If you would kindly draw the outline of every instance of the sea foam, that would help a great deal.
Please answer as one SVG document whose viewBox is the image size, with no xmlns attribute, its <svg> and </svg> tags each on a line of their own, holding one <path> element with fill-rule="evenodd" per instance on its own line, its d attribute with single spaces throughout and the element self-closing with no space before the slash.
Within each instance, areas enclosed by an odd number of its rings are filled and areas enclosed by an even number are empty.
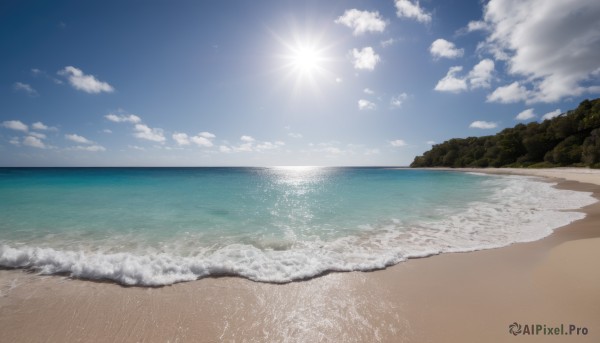
<svg viewBox="0 0 600 343">
<path fill-rule="evenodd" d="M 282 251 L 249 244 L 231 244 L 215 249 L 200 249 L 193 255 L 181 256 L 175 251 L 134 251 L 117 253 L 22 245 L 0 242 L 0 266 L 35 270 L 42 274 L 61 274 L 83 279 L 110 280 L 125 285 L 160 286 L 212 276 L 238 276 L 261 282 L 282 283 L 310 278 L 332 271 L 366 271 L 384 268 L 411 258 L 422 257 L 449 252 L 464 252 L 501 247 L 514 243 L 538 240 L 552 233 L 554 229 L 583 218 L 583 212 L 569 211 L 595 203 L 592 193 L 555 189 L 553 184 L 522 176 L 487 177 L 484 183 L 496 191 L 483 201 L 470 202 L 463 210 L 453 211 L 439 209 L 429 217 L 407 222 L 392 218 L 384 224 L 363 226 L 359 233 L 328 240 L 316 239 L 288 243 Z"/>
</svg>

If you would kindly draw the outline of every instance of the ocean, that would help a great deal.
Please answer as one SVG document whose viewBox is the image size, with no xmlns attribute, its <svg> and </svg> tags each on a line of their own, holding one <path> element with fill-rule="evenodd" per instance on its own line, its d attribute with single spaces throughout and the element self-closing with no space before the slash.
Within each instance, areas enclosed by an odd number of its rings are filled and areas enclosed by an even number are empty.
<svg viewBox="0 0 600 343">
<path fill-rule="evenodd" d="M 554 189 L 552 184 L 532 177 L 488 175 L 447 171 L 377 168 L 272 167 L 268 168 L 0 168 L 0 267 L 30 269 L 43 274 L 60 274 L 82 279 L 107 280 L 125 285 L 158 286 L 214 276 L 238 276 L 261 282 L 283 283 L 315 277 L 328 272 L 377 270 L 413 258 L 451 252 L 462 252 L 501 247 L 514 243 L 538 240 L 552 233 L 554 229 L 584 217 L 577 209 L 595 202 L 590 193 Z"/>
</svg>

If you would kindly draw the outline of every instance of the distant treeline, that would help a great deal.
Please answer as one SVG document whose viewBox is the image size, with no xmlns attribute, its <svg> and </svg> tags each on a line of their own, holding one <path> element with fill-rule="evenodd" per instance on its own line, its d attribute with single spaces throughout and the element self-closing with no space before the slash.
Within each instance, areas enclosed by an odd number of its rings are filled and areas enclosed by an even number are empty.
<svg viewBox="0 0 600 343">
<path fill-rule="evenodd" d="M 582 101 L 577 109 L 566 112 L 557 117 L 539 123 L 519 124 L 512 128 L 505 129 L 495 135 L 491 136 L 460 138 L 451 139 L 440 144 L 433 145 L 432 149 L 415 158 L 410 167 L 529 167 L 588 166 L 600 169 L 600 99 Z"/>
</svg>

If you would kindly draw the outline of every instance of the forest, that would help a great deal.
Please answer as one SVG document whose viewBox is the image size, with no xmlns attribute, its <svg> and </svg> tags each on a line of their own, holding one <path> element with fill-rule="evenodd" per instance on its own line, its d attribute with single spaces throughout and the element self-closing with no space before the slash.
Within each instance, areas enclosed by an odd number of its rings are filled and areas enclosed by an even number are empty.
<svg viewBox="0 0 600 343">
<path fill-rule="evenodd" d="M 478 137 L 456 138 L 435 145 L 421 156 L 416 156 L 410 167 L 514 167 L 543 168 L 567 166 L 600 168 L 600 98 L 593 100 L 583 100 L 577 108 L 542 122 L 531 122 L 527 124 L 519 124 L 512 128 L 506 128 L 495 135 Z"/>
</svg>

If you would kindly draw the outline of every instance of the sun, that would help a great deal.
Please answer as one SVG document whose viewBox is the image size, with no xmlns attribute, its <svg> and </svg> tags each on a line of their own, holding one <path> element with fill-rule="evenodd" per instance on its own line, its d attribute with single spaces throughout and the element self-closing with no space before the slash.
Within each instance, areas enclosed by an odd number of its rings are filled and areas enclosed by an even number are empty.
<svg viewBox="0 0 600 343">
<path fill-rule="evenodd" d="M 275 89 L 292 90 L 294 95 L 306 95 L 307 92 L 312 91 L 316 94 L 322 94 L 323 89 L 335 83 L 334 71 L 336 64 L 336 50 L 334 49 L 335 41 L 330 38 L 325 31 L 320 32 L 308 29 L 300 30 L 294 28 L 289 36 L 281 36 L 273 30 L 273 36 L 279 44 L 279 53 L 274 56 L 275 67 L 270 71 L 278 75 L 279 81 L 275 85 Z"/>
<path fill-rule="evenodd" d="M 289 66 L 296 72 L 302 74 L 312 74 L 319 71 L 322 67 L 322 63 L 325 58 L 320 53 L 319 49 L 313 46 L 300 44 L 290 48 L 290 53 L 288 57 L 289 61 Z"/>
</svg>

